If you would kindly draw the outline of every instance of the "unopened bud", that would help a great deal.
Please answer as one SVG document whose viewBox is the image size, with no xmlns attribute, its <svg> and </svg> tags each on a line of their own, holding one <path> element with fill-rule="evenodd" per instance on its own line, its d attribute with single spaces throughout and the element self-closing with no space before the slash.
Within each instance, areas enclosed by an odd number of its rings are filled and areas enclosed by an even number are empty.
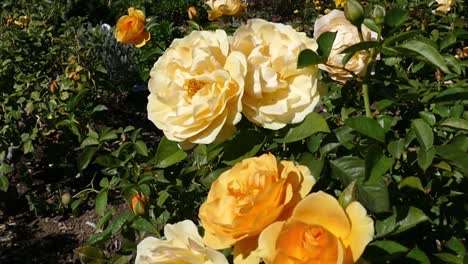
<svg viewBox="0 0 468 264">
<path fill-rule="evenodd" d="M 364 10 L 362 6 L 358 1 L 354 0 L 348 0 L 345 6 L 345 11 L 344 9 L 345 16 L 347 19 L 349 21 L 354 25 L 359 28 L 360 28 L 362 23 L 364 19 Z"/>
<path fill-rule="evenodd" d="M 194 6 L 190 6 L 187 11 L 189 19 L 192 20 L 194 20 L 198 18 L 199 14 L 197 10 Z"/>
<path fill-rule="evenodd" d="M 53 93 L 57 90 L 59 86 L 58 85 L 58 84 L 55 80 L 51 82 L 50 87 L 50 91 Z"/>
<path fill-rule="evenodd" d="M 135 215 L 141 215 L 145 214 L 145 210 L 146 202 L 147 202 L 146 198 L 143 194 L 139 193 L 135 194 L 134 194 L 131 201 L 131 209 Z"/>
<path fill-rule="evenodd" d="M 384 23 L 385 19 L 386 12 L 384 7 L 383 7 L 379 5 L 375 5 L 374 7 L 373 14 L 372 12 L 376 24 L 381 25 Z"/>
<path fill-rule="evenodd" d="M 71 198 L 71 194 L 67 192 L 67 193 L 62 194 L 61 199 L 62 204 L 66 207 L 68 207 L 69 202 L 70 204 Z"/>
</svg>

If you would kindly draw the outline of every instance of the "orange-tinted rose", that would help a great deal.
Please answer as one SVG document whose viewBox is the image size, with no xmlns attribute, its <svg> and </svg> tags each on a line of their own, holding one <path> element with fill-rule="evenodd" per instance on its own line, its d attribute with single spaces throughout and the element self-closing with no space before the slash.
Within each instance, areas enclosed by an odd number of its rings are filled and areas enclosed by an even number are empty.
<svg viewBox="0 0 468 264">
<path fill-rule="evenodd" d="M 309 195 L 299 202 L 288 220 L 276 222 L 265 229 L 260 235 L 258 248 L 256 253 L 267 264 L 293 264 L 328 263 L 339 264 L 356 262 L 363 252 L 366 246 L 373 239 L 374 228 L 372 219 L 366 215 L 366 210 L 358 201 L 351 202 L 344 210 L 334 197 L 323 192 L 318 192 Z"/>
<path fill-rule="evenodd" d="M 116 27 L 115 36 L 118 42 L 121 42 L 127 44 L 134 44 L 137 48 L 144 46 L 151 36 L 149 32 L 145 30 L 145 17 L 144 13 L 140 10 L 133 8 L 128 8 L 128 14 L 121 17 L 118 21 Z"/>
<path fill-rule="evenodd" d="M 217 19 L 222 16 L 226 15 L 229 16 L 233 16 L 242 14 L 242 13 L 247 6 L 247 4 L 240 0 L 207 0 L 206 4 L 209 6 L 210 10 L 206 11 L 208 12 L 208 18 L 209 20 L 213 20 Z"/>
<path fill-rule="evenodd" d="M 229 170 L 223 173 L 218 179 L 213 182 L 206 201 L 200 208 L 199 216 L 205 231 L 204 241 L 210 247 L 217 249 L 227 248 L 234 244 L 234 263 L 255 263 L 256 256 L 250 254 L 257 246 L 257 238 L 264 228 L 278 220 L 287 218 L 296 204 L 310 191 L 315 181 L 308 168 L 304 166 L 297 165 L 290 161 L 282 161 L 278 163 L 275 157 L 269 153 L 262 156 L 246 159 L 237 164 Z"/>
<path fill-rule="evenodd" d="M 135 215 L 141 215 L 145 213 L 145 206 L 147 201 L 146 197 L 142 194 L 140 193 L 136 193 L 138 194 L 134 194 L 131 200 L 131 208 Z"/>
</svg>

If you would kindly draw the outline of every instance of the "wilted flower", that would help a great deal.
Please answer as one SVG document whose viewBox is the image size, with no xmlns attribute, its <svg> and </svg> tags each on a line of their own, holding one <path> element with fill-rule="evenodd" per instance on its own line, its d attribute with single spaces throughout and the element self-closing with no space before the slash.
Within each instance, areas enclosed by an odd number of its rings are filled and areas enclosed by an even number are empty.
<svg viewBox="0 0 468 264">
<path fill-rule="evenodd" d="M 319 68 L 326 71 L 330 74 L 331 78 L 337 81 L 344 82 L 353 78 L 353 74 L 358 75 L 364 75 L 367 68 L 367 60 L 369 56 L 368 52 L 358 52 L 349 60 L 345 66 L 343 65 L 342 61 L 345 54 L 340 53 L 347 48 L 362 41 L 356 26 L 346 19 L 344 12 L 339 10 L 332 10 L 330 13 L 316 20 L 314 27 L 314 38 L 318 38 L 322 33 L 329 32 L 337 32 L 336 37 L 334 42 L 326 65 L 320 64 Z M 363 40 L 366 41 L 375 40 L 377 37 L 377 33 L 371 31 L 363 25 L 362 30 Z"/>
<path fill-rule="evenodd" d="M 173 224 L 166 224 L 164 231 L 165 240 L 150 237 L 146 238 L 139 243 L 137 247 L 137 254 L 135 264 L 153 264 L 157 263 L 176 264 L 182 263 L 201 264 L 229 264 L 223 254 L 215 250 L 209 248 L 204 245 L 203 241 L 198 232 L 196 225 L 192 221 L 186 220 Z"/>
<path fill-rule="evenodd" d="M 139 10 L 132 7 L 128 9 L 128 14 L 121 17 L 118 21 L 116 27 L 115 36 L 118 42 L 121 42 L 127 44 L 134 44 L 137 48 L 144 46 L 151 37 L 150 33 L 145 29 L 145 17 L 144 13 L 140 10 Z"/>
</svg>

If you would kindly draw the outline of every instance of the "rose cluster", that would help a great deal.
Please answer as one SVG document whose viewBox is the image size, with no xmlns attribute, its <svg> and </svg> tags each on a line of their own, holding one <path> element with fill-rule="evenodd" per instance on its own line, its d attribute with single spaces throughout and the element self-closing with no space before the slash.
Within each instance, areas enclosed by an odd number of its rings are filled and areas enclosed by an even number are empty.
<svg viewBox="0 0 468 264">
<path fill-rule="evenodd" d="M 316 51 L 318 47 L 314 39 L 307 37 L 305 33 L 295 31 L 291 26 L 253 18 L 239 27 L 230 38 L 224 30 L 210 31 L 195 31 L 181 39 L 176 39 L 154 65 L 150 73 L 148 105 L 148 117 L 170 140 L 178 142 L 180 147 L 186 149 L 191 148 L 195 144 L 219 143 L 231 137 L 236 131 L 236 125 L 243 116 L 253 123 L 266 129 L 277 130 L 289 124 L 300 123 L 318 104 L 320 99 L 317 66 L 297 68 L 298 53 L 306 49 Z M 344 82 L 364 73 L 368 54 L 358 53 L 344 66 L 341 61 L 344 55 L 340 53 L 347 47 L 354 45 L 360 41 L 359 30 L 345 18 L 342 11 L 334 10 L 328 15 L 316 20 L 314 37 L 319 37 L 321 33 L 329 31 L 338 32 L 327 63 L 319 67 L 328 72 L 333 79 Z M 363 27 L 364 40 L 376 39 L 375 33 Z"/>
<path fill-rule="evenodd" d="M 309 193 L 316 181 L 307 167 L 288 161 L 277 161 L 273 154 L 264 155 L 243 160 L 222 174 L 213 182 L 207 198 L 200 208 L 199 217 L 205 232 L 203 239 L 199 236 L 195 224 L 189 221 L 180 222 L 174 225 L 166 225 L 164 232 L 166 239 L 162 240 L 151 237 L 144 239 L 138 246 L 136 264 L 169 263 L 223 264 L 228 262 L 216 249 L 233 248 L 234 263 L 250 264 L 267 263 L 283 264 L 292 263 L 298 264 L 317 263 L 354 263 L 359 259 L 367 244 L 372 240 L 374 232 L 373 220 L 367 215 L 364 207 L 358 201 L 353 201 L 344 207 L 332 196 L 323 192 Z"/>
</svg>

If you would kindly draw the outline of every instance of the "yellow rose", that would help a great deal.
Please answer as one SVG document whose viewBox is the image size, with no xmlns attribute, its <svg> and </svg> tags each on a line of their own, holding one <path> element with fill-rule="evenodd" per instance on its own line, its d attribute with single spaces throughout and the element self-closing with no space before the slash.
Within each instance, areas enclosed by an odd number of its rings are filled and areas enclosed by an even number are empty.
<svg viewBox="0 0 468 264">
<path fill-rule="evenodd" d="M 208 19 L 210 20 L 214 20 L 224 15 L 232 16 L 241 14 L 247 6 L 248 5 L 240 0 L 209 0 L 205 3 L 209 6 L 210 10 L 206 11 L 208 12 Z"/>
<path fill-rule="evenodd" d="M 292 215 L 288 220 L 276 222 L 266 228 L 260 235 L 258 248 L 256 254 L 263 259 L 266 264 L 287 264 L 332 263 L 336 264 L 356 262 L 362 254 L 367 244 L 372 240 L 374 232 L 373 220 L 366 214 L 366 210 L 360 203 L 355 201 L 349 204 L 344 210 L 333 196 L 322 192 L 318 192 L 309 195 L 299 202 L 293 211 Z"/>
<path fill-rule="evenodd" d="M 457 0 L 436 0 L 436 1 L 438 4 L 439 5 L 436 10 L 437 11 L 445 13 L 448 13 L 452 8 L 455 5 L 456 1 Z"/>
<path fill-rule="evenodd" d="M 199 217 L 205 230 L 204 240 L 207 245 L 216 249 L 227 248 L 234 244 L 234 263 L 259 263 L 255 256 L 249 254 L 256 248 L 258 235 L 266 227 L 279 219 L 287 219 L 295 205 L 310 191 L 315 181 L 307 167 L 295 164 L 290 161 L 282 161 L 278 163 L 273 155 L 269 154 L 264 155 L 243 160 L 221 175 L 213 183 L 209 192 L 206 202 L 202 204 L 199 213 Z"/>
<path fill-rule="evenodd" d="M 337 81 L 344 82 L 354 78 L 350 71 L 359 76 L 365 74 L 367 67 L 368 52 L 357 52 L 349 61 L 343 70 L 342 58 L 346 55 L 341 53 L 342 51 L 351 46 L 360 42 L 361 42 L 358 29 L 346 19 L 343 11 L 337 10 L 333 10 L 328 14 L 317 19 L 314 26 L 314 38 L 317 39 L 322 33 L 329 32 L 337 32 L 335 40 L 327 62 L 327 66 L 320 63 L 319 68 L 328 72 L 331 78 Z M 363 41 L 377 40 L 377 33 L 371 31 L 363 25 L 362 27 Z"/>
<path fill-rule="evenodd" d="M 195 144 L 206 144 L 223 141 L 233 134 L 236 130 L 235 126 L 240 120 L 242 107 L 241 98 L 243 91 L 246 68 L 246 60 L 243 54 L 236 52 L 230 52 L 230 47 L 227 35 L 223 30 L 217 30 L 216 32 L 204 31 L 195 31 L 181 39 L 176 39 L 155 64 L 150 72 L 148 106 L 148 117 L 158 128 L 162 130 L 168 139 L 178 142 L 182 148 L 188 148 Z"/>
<path fill-rule="evenodd" d="M 248 70 L 245 83 L 245 90 L 243 98 L 243 113 L 251 122 L 269 129 L 276 130 L 290 124 L 302 122 L 307 115 L 312 112 L 319 101 L 318 83 L 317 74 L 319 69 L 315 66 L 297 69 L 298 54 L 305 49 L 317 50 L 317 45 L 315 41 L 307 37 L 305 33 L 299 33 L 290 26 L 278 23 L 273 23 L 258 19 L 251 19 L 244 25 L 240 26 L 234 34 L 233 39 L 232 49 L 241 52 L 248 58 Z"/>
<path fill-rule="evenodd" d="M 119 19 L 116 26 L 115 36 L 118 42 L 121 42 L 127 44 L 134 44 L 137 48 L 144 46 L 148 40 L 150 40 L 151 36 L 149 32 L 145 30 L 145 17 L 144 13 L 140 10 L 133 8 L 128 8 L 128 15 L 125 15 L 120 18 Z"/>
<path fill-rule="evenodd" d="M 156 263 L 175 264 L 185 263 L 198 264 L 229 264 L 224 256 L 224 255 L 217 251 L 206 247 L 204 244 L 202 239 L 198 232 L 196 225 L 192 221 L 186 220 L 172 225 L 168 223 L 164 228 L 164 232 L 165 240 L 150 237 L 146 238 L 139 243 L 137 247 L 137 254 L 135 264 L 152 264 Z"/>
</svg>

